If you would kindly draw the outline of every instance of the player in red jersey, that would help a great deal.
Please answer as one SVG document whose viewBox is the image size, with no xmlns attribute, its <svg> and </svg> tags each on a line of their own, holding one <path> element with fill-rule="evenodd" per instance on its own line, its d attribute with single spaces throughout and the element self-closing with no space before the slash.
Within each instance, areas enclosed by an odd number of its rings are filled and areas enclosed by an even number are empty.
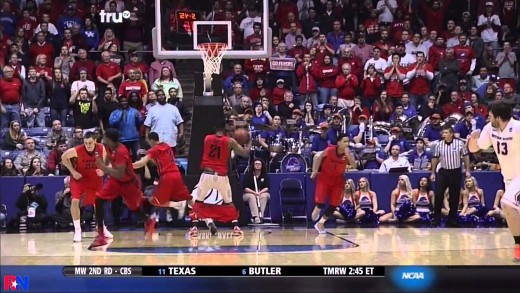
<svg viewBox="0 0 520 293">
<path fill-rule="evenodd" d="M 175 208 L 179 210 L 180 217 L 182 217 L 185 208 L 185 204 L 180 206 L 173 203 L 174 202 L 185 202 L 192 199 L 191 195 L 188 190 L 184 182 L 181 174 L 177 166 L 174 154 L 170 146 L 163 142 L 159 142 L 159 135 L 155 132 L 148 133 L 148 139 L 152 148 L 148 150 L 147 155 L 142 158 L 138 161 L 133 163 L 133 168 L 136 169 L 144 167 L 150 161 L 154 162 L 160 175 L 159 182 L 149 200 L 151 204 L 157 207 L 166 207 Z"/>
<path fill-rule="evenodd" d="M 107 156 L 105 160 L 98 156 L 95 161 L 96 165 L 99 169 L 97 170 L 98 176 L 109 175 L 107 182 L 98 193 L 95 206 L 98 235 L 89 247 L 90 250 L 106 245 L 108 241 L 103 229 L 104 213 L 104 202 L 122 196 L 125 204 L 130 211 L 137 212 L 145 221 L 145 232 L 147 236 L 151 236 L 155 222 L 155 215 L 151 213 L 151 205 L 144 199 L 139 180 L 133 169 L 130 153 L 124 145 L 119 142 L 119 134 L 117 129 L 110 128 L 105 131 L 104 141 L 106 148 Z M 108 163 L 112 164 L 109 168 Z M 141 209 L 142 206 L 145 210 Z"/>
<path fill-rule="evenodd" d="M 312 220 L 317 221 L 314 227 L 321 234 L 326 234 L 324 224 L 327 219 L 332 216 L 334 212 L 341 202 L 343 193 L 343 189 L 345 182 L 344 174 L 347 166 L 355 163 L 355 160 L 348 150 L 349 140 L 345 134 L 340 134 L 337 138 L 337 145 L 327 147 L 318 157 L 314 159 L 313 168 L 311 175 L 311 179 L 316 178 L 315 195 L 315 201 L 316 205 L 312 213 Z M 320 213 L 326 202 L 328 206 L 323 215 L 319 220 Z M 318 175 L 318 173 L 321 166 L 321 171 Z"/>
<path fill-rule="evenodd" d="M 190 237 L 197 237 L 198 233 L 197 224 L 203 219 L 213 235 L 216 235 L 217 231 L 214 221 L 223 222 L 223 223 L 230 222 L 234 224 L 234 235 L 239 236 L 243 234 L 238 225 L 238 214 L 236 209 L 232 202 L 232 193 L 228 175 L 228 166 L 231 150 L 241 157 L 248 157 L 251 148 L 250 141 L 243 147 L 236 140 L 225 135 L 226 126 L 223 120 L 216 128 L 215 134 L 207 135 L 204 140 L 204 144 L 202 160 L 200 165 L 202 172 L 197 188 L 197 193 L 196 200 L 190 213 L 193 225 L 189 232 Z M 213 205 L 204 203 L 205 196 L 211 189 L 215 189 L 218 193 L 222 195 L 223 201 L 223 205 Z"/>
<path fill-rule="evenodd" d="M 81 206 L 94 205 L 96 193 L 102 188 L 102 178 L 96 174 L 96 156 L 106 157 L 106 151 L 102 144 L 96 143 L 94 132 L 87 132 L 84 137 L 83 144 L 69 149 L 62 154 L 62 164 L 69 170 L 71 175 L 70 186 L 72 202 L 71 203 L 71 214 L 75 230 L 73 242 L 81 242 L 82 234 L 80 220 L 80 209 L 79 205 L 81 200 Z M 105 235 L 109 238 L 113 237 L 111 233 L 103 226 Z M 76 160 L 75 164 L 71 163 L 71 159 Z"/>
</svg>

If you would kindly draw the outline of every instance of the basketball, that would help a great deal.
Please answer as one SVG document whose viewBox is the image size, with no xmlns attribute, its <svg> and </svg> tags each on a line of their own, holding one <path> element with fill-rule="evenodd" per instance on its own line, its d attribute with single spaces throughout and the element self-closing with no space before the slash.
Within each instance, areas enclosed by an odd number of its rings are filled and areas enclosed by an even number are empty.
<svg viewBox="0 0 520 293">
<path fill-rule="evenodd" d="M 240 144 L 243 145 L 249 142 L 249 134 L 246 130 L 242 128 L 237 128 L 239 129 L 236 129 L 233 135 L 234 139 Z"/>
</svg>

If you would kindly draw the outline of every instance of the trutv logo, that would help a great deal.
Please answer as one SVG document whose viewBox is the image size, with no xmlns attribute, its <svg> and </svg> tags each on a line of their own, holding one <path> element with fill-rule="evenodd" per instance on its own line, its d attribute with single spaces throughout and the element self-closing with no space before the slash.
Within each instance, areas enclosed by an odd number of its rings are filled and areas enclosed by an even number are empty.
<svg viewBox="0 0 520 293">
<path fill-rule="evenodd" d="M 29 277 L 27 276 L 15 275 L 4 275 L 3 280 L 3 290 L 6 291 L 28 291 L 29 289 Z"/>
<path fill-rule="evenodd" d="M 100 22 L 103 23 L 122 23 L 124 18 L 125 19 L 129 19 L 131 15 L 130 11 L 126 10 L 122 12 L 106 12 L 105 10 L 101 10 L 100 13 Z"/>
</svg>

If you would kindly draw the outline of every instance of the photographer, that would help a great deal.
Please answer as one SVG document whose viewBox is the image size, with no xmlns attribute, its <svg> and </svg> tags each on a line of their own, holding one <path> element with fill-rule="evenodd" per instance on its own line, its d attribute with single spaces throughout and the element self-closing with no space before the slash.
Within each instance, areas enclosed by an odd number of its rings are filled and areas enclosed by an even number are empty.
<svg viewBox="0 0 520 293">
<path fill-rule="evenodd" d="M 66 229 L 73 226 L 73 222 L 70 209 L 71 205 L 70 181 L 70 177 L 66 177 L 64 180 L 64 187 L 63 191 L 58 191 L 55 195 L 55 207 L 56 213 L 52 216 L 52 220 L 55 224 L 55 227 L 59 229 Z M 81 222 L 85 222 L 90 223 L 93 217 L 93 211 L 84 211 L 82 208 L 81 213 Z"/>
<path fill-rule="evenodd" d="M 20 224 L 26 222 L 28 230 L 43 230 L 48 218 L 46 214 L 47 207 L 48 203 L 44 196 L 39 195 L 37 192 L 43 188 L 42 184 L 38 184 L 34 186 L 30 184 L 25 184 L 23 188 L 22 193 L 19 197 L 16 202 L 16 206 L 19 210 L 17 217 L 13 220 L 18 228 Z"/>
</svg>

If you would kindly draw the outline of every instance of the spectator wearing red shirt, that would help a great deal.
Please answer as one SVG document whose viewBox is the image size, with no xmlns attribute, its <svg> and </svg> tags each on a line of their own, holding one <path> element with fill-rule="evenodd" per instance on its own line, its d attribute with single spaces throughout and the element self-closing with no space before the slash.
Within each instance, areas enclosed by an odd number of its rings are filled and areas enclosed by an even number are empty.
<svg viewBox="0 0 520 293">
<path fill-rule="evenodd" d="M 439 71 L 438 65 L 439 61 L 443 59 L 444 57 L 446 48 L 445 43 L 444 37 L 440 36 L 439 35 L 436 39 L 436 43 L 432 45 L 429 49 L 428 54 L 428 61 L 434 71 L 437 72 Z"/>
<path fill-rule="evenodd" d="M 319 99 L 320 103 L 327 103 L 329 96 L 337 96 L 337 89 L 335 85 L 335 82 L 338 71 L 337 67 L 333 64 L 330 56 L 325 56 L 322 62 L 312 66 L 311 72 L 313 76 L 317 82 L 319 87 Z"/>
<path fill-rule="evenodd" d="M 136 69 L 130 69 L 128 72 L 129 79 L 123 81 L 119 87 L 118 92 L 118 96 L 125 96 L 128 100 L 131 93 L 136 91 L 139 95 L 139 97 L 143 104 L 143 107 L 146 106 L 147 100 L 147 89 L 144 83 L 136 79 L 136 75 L 135 73 Z"/>
<path fill-rule="evenodd" d="M 298 34 L 295 38 L 296 43 L 293 48 L 292 48 L 288 51 L 288 55 L 295 58 L 297 62 L 298 63 L 302 63 L 304 54 L 308 53 L 309 49 L 304 46 L 303 45 L 303 36 L 299 35 Z"/>
<path fill-rule="evenodd" d="M 282 79 L 278 79 L 276 82 L 276 86 L 273 88 L 271 97 L 271 101 L 273 105 L 277 107 L 282 103 L 284 102 L 284 93 L 289 90 L 285 87 L 285 81 Z"/>
<path fill-rule="evenodd" d="M 142 78 L 146 80 L 148 79 L 148 75 L 149 69 L 148 65 L 141 59 L 137 53 L 129 51 L 129 59 L 130 57 L 129 63 L 127 63 L 124 67 L 123 72 L 125 76 L 129 78 L 128 74 L 129 70 L 139 70 L 142 74 Z"/>
<path fill-rule="evenodd" d="M 38 32 L 36 42 L 32 43 L 30 46 L 29 51 L 29 55 L 33 65 L 35 65 L 37 56 L 41 55 L 42 54 L 46 56 L 47 56 L 46 62 L 46 66 L 51 67 L 53 66 L 53 61 L 54 49 L 53 45 L 46 42 L 45 36 L 43 32 Z"/>
<path fill-rule="evenodd" d="M 318 62 L 322 62 L 325 56 L 329 56 L 330 57 L 334 56 L 334 51 L 332 47 L 328 44 L 326 42 L 326 35 L 321 33 L 320 33 L 318 38 L 319 42 L 319 43 L 315 45 L 316 51 L 316 55 L 314 59 Z"/>
<path fill-rule="evenodd" d="M 471 99 L 471 93 L 468 86 L 468 82 L 464 79 L 461 79 L 459 82 L 459 87 L 458 94 L 462 101 L 463 102 L 472 100 Z"/>
<path fill-rule="evenodd" d="M 407 68 L 407 72 L 406 77 L 410 80 L 409 84 L 410 102 L 413 107 L 416 108 L 424 103 L 427 99 L 430 92 L 430 84 L 433 79 L 434 75 L 433 70 L 430 64 L 426 63 L 425 56 L 424 52 L 420 51 L 416 53 L 416 63 L 412 64 Z"/>
<path fill-rule="evenodd" d="M 292 13 L 294 17 L 295 16 L 298 15 L 298 10 L 297 6 L 294 2 L 287 0 L 281 0 L 278 5 L 274 17 L 275 15 L 275 19 L 280 25 L 280 27 L 289 27 L 289 22 L 287 22 L 289 13 Z"/>
<path fill-rule="evenodd" d="M 361 77 L 363 73 L 363 66 L 360 59 L 352 54 L 352 50 L 346 46 L 341 53 L 341 57 L 338 60 L 338 70 L 340 69 L 343 64 L 347 63 L 351 65 L 351 73 L 359 77 Z"/>
<path fill-rule="evenodd" d="M 485 118 L 488 116 L 488 111 L 487 107 L 483 104 L 480 103 L 479 99 L 477 94 L 473 93 L 471 95 L 471 103 L 474 109 L 475 116 L 476 114 L 480 115 Z"/>
<path fill-rule="evenodd" d="M 69 78 L 70 82 L 74 81 L 79 79 L 79 69 L 84 67 L 87 71 L 87 79 L 90 80 L 94 80 L 96 65 L 93 61 L 87 58 L 87 51 L 84 49 L 79 49 L 78 52 L 78 57 L 72 67 L 70 71 L 70 75 Z"/>
<path fill-rule="evenodd" d="M 364 24 L 367 34 L 366 36 L 369 43 L 373 43 L 377 38 L 379 35 L 379 21 L 377 11 L 376 9 L 372 9 L 370 12 L 370 17 L 365 20 L 363 24 Z"/>
<path fill-rule="evenodd" d="M 122 76 L 121 69 L 117 64 L 110 61 L 111 56 L 109 51 L 103 51 L 101 55 L 102 63 L 97 65 L 95 74 L 97 78 L 98 84 L 98 96 L 104 96 L 105 88 L 110 84 L 116 86 Z"/>
<path fill-rule="evenodd" d="M 256 78 L 260 77 L 265 78 L 267 74 L 267 72 L 269 68 L 269 64 L 266 58 L 255 58 L 251 59 L 246 59 L 244 63 L 244 70 L 250 81 L 256 80 Z"/>
<path fill-rule="evenodd" d="M 376 71 L 374 66 L 372 64 L 368 66 L 363 79 L 360 86 L 362 93 L 362 104 L 370 109 L 373 103 L 380 93 L 381 80 Z"/>
<path fill-rule="evenodd" d="M 464 35 L 459 35 L 459 45 L 453 46 L 455 58 L 459 61 L 460 65 L 460 71 L 459 75 L 467 75 L 471 77 L 476 65 L 476 60 L 474 56 L 472 48 L 467 44 L 467 37 Z"/>
<path fill-rule="evenodd" d="M 362 105 L 361 98 L 359 97 L 355 97 L 354 100 L 354 104 L 352 108 L 352 124 L 357 125 L 359 124 L 359 120 L 360 116 L 364 115 L 366 120 L 370 115 L 370 113 L 368 108 Z"/>
<path fill-rule="evenodd" d="M 419 1 L 419 7 L 422 12 L 424 16 L 424 21 L 429 31 L 434 30 L 441 34 L 444 30 L 443 28 L 445 13 L 449 8 L 451 0 L 444 0 L 442 7 L 440 0 L 433 0 L 430 7 L 426 1 Z"/>
<path fill-rule="evenodd" d="M 1 128 L 6 129 L 12 121 L 16 121 L 20 122 L 20 107 L 22 96 L 22 82 L 20 79 L 13 77 L 15 71 L 11 67 L 5 66 L 3 69 L 3 77 L 0 81 L 0 98 L 1 104 L 6 111 L 1 114 Z"/>
<path fill-rule="evenodd" d="M 373 46 L 375 47 L 379 47 L 381 50 L 381 58 L 388 60 L 389 54 L 388 50 L 392 44 L 389 38 L 389 34 L 388 30 L 381 30 L 380 33 L 380 40 L 374 43 Z"/>
<path fill-rule="evenodd" d="M 368 44 L 366 44 L 365 39 L 365 35 L 363 34 L 359 34 L 358 37 L 358 44 L 353 47 L 352 50 L 352 54 L 360 59 L 362 64 L 366 64 L 364 63 L 369 59 L 373 57 L 373 49 L 372 45 Z"/>
<path fill-rule="evenodd" d="M 373 104 L 372 111 L 374 119 L 374 121 L 388 121 L 393 112 L 393 102 L 388 98 L 387 91 L 383 90 Z"/>
<path fill-rule="evenodd" d="M 299 81 L 299 85 L 298 90 L 301 96 L 306 98 L 302 99 L 306 102 L 309 98 L 311 100 L 313 105 L 318 105 L 318 101 L 317 90 L 316 82 L 312 75 L 310 71 L 311 69 L 311 61 L 310 54 L 306 53 L 303 56 L 303 62 L 299 64 L 296 70 L 296 74 Z"/>
<path fill-rule="evenodd" d="M 24 8 L 22 11 L 22 18 L 18 21 L 17 26 L 18 28 L 22 28 L 24 30 L 24 34 L 25 40 L 31 40 L 33 36 L 35 30 L 37 26 L 37 24 L 34 18 L 30 16 L 30 12 L 29 10 Z"/>
<path fill-rule="evenodd" d="M 253 25 L 253 34 L 248 36 L 245 40 L 244 42 L 245 48 L 246 50 L 251 49 L 255 44 L 256 46 L 259 42 L 261 44 L 263 40 L 263 37 L 261 33 L 261 27 L 262 27 L 261 23 L 255 22 Z"/>
<path fill-rule="evenodd" d="M 446 42 L 447 43 L 449 39 L 450 39 L 456 36 L 455 28 L 456 30 L 455 21 L 453 20 L 448 20 L 447 22 L 446 29 L 442 34 Z"/>
<path fill-rule="evenodd" d="M 345 104 L 345 100 L 347 101 L 351 101 L 354 99 L 359 82 L 356 76 L 351 73 L 351 68 L 350 64 L 346 63 L 342 65 L 341 71 L 336 78 L 335 83 L 337 90 L 338 94 L 337 95 L 340 100 L 343 100 L 342 103 Z"/>
<path fill-rule="evenodd" d="M 266 87 L 266 83 L 265 76 L 259 76 L 254 79 L 254 85 L 249 91 L 249 96 L 251 100 L 253 103 L 259 101 L 260 97 L 260 91 L 264 89 L 267 90 Z"/>
<path fill-rule="evenodd" d="M 392 56 L 392 62 L 390 66 L 385 69 L 384 78 L 387 82 L 386 88 L 388 96 L 391 97 L 393 102 L 398 101 L 401 97 L 404 91 L 403 81 L 406 77 L 406 69 L 399 65 L 401 58 L 399 54 L 395 53 Z"/>
<path fill-rule="evenodd" d="M 452 91 L 450 95 L 450 102 L 442 106 L 443 117 L 447 117 L 454 113 L 457 113 L 462 114 L 463 110 L 463 103 L 458 94 L 458 92 L 454 91 Z"/>
<path fill-rule="evenodd" d="M 47 66 L 47 61 L 48 57 L 43 54 L 39 54 L 36 59 L 36 63 L 37 77 L 43 78 L 47 81 L 52 81 L 53 71 L 52 67 Z"/>
</svg>

